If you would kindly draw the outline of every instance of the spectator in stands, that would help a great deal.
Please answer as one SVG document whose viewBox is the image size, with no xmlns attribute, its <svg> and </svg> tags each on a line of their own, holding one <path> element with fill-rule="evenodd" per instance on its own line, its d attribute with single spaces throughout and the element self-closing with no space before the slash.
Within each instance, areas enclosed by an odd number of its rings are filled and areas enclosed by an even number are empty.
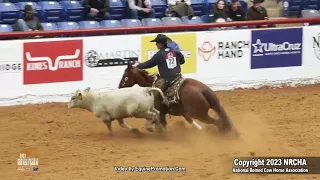
<svg viewBox="0 0 320 180">
<path fill-rule="evenodd" d="M 252 0 L 253 4 L 248 10 L 248 20 L 267 20 L 269 19 L 267 11 L 261 4 L 265 1 L 263 0 Z M 268 27 L 268 25 L 260 25 L 255 27 L 258 27 L 256 28 Z M 273 25 L 269 26 L 272 27 L 272 26 Z"/>
<path fill-rule="evenodd" d="M 244 10 L 243 9 L 241 6 L 241 5 L 238 0 L 231 0 L 231 5 L 229 7 L 229 16 L 231 20 L 232 18 L 232 21 L 244 21 L 246 19 Z"/>
<path fill-rule="evenodd" d="M 229 17 L 228 9 L 226 5 L 226 1 L 224 0 L 218 0 L 213 6 L 213 18 L 212 16 L 209 20 L 210 23 L 214 22 L 221 23 L 229 21 L 231 21 L 231 19 Z M 231 28 L 223 27 L 215 27 L 213 28 L 208 29 L 211 30 L 222 30 L 229 29 Z"/>
<path fill-rule="evenodd" d="M 134 19 L 138 19 L 138 16 L 141 16 L 143 18 L 155 18 L 155 13 L 154 9 L 152 9 L 151 1 L 149 0 L 128 0 L 128 4 L 130 9 L 131 9 L 131 18 Z"/>
<path fill-rule="evenodd" d="M 32 7 L 31 5 L 25 5 L 24 10 L 24 17 L 23 19 L 19 19 L 17 20 L 15 25 L 14 26 L 14 30 L 17 31 L 36 31 L 43 30 L 43 28 L 41 24 L 39 19 L 33 15 L 37 13 L 36 12 Z"/>
<path fill-rule="evenodd" d="M 110 19 L 111 15 L 110 16 L 110 11 L 109 0 L 84 0 L 84 7 L 88 17 L 90 20 L 94 20 L 97 17 L 101 18 L 105 20 L 106 20 Z"/>
<path fill-rule="evenodd" d="M 194 11 L 192 7 L 191 6 L 191 0 L 168 0 L 168 4 L 169 6 L 167 10 L 166 11 L 166 16 L 171 17 L 178 17 L 180 18 L 184 16 L 189 16 L 187 17 L 192 18 L 194 15 Z"/>
<path fill-rule="evenodd" d="M 228 9 L 226 5 L 227 4 L 225 0 L 218 0 L 213 6 L 213 15 L 214 15 L 212 19 L 211 18 L 211 22 L 216 22 L 217 19 L 224 19 L 226 21 L 230 21 Z"/>
</svg>

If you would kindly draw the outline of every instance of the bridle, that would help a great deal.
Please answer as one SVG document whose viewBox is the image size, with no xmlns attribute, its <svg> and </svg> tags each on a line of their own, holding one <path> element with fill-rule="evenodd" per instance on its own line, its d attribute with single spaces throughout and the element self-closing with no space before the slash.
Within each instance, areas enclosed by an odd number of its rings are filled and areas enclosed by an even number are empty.
<svg viewBox="0 0 320 180">
<path fill-rule="evenodd" d="M 129 79 L 128 76 L 128 75 L 126 76 L 124 76 L 124 80 L 121 84 L 122 88 L 123 86 L 124 88 L 127 83 Z M 153 80 L 153 84 L 159 77 L 160 79 L 160 75 L 159 74 L 153 77 L 154 79 Z M 139 69 L 139 71 L 143 71 L 141 70 Z M 133 84 L 135 84 L 134 82 Z"/>
<path fill-rule="evenodd" d="M 128 77 L 126 76 L 125 75 L 123 83 L 121 85 L 122 87 L 126 87 L 125 86 L 128 80 Z"/>
</svg>

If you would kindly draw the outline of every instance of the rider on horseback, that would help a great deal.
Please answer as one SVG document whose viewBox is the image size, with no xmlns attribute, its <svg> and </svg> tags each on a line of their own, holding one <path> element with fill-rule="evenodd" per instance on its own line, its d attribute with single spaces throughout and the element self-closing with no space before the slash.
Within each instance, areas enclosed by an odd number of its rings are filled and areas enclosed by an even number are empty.
<svg viewBox="0 0 320 180">
<path fill-rule="evenodd" d="M 140 69 L 146 69 L 151 68 L 155 66 L 158 66 L 158 70 L 160 75 L 160 78 L 155 82 L 155 86 L 159 88 L 165 93 L 165 92 L 172 83 L 175 80 L 181 77 L 181 67 L 180 65 L 185 63 L 185 60 L 183 55 L 181 52 L 168 47 L 167 43 L 168 41 L 168 37 L 162 34 L 158 34 L 156 38 L 149 42 L 156 42 L 156 45 L 159 50 L 151 59 L 143 63 L 139 63 L 139 64 L 135 66 Z"/>
</svg>

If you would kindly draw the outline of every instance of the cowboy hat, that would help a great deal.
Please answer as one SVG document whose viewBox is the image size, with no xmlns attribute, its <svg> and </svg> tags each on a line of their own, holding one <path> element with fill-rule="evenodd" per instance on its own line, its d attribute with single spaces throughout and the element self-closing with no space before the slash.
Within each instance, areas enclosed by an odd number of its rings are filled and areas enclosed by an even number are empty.
<svg viewBox="0 0 320 180">
<path fill-rule="evenodd" d="M 165 44 L 167 44 L 168 37 L 162 34 L 158 34 L 156 38 L 150 41 L 151 42 L 155 42 Z"/>
</svg>

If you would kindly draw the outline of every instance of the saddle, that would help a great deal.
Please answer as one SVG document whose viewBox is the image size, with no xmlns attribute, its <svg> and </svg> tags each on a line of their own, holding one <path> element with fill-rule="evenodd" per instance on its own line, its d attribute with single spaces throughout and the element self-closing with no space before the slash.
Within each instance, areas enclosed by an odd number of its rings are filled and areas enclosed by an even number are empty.
<svg viewBox="0 0 320 180">
<path fill-rule="evenodd" d="M 164 94 L 167 98 L 169 102 L 169 104 L 178 104 L 180 99 L 179 94 L 179 90 L 185 79 L 180 75 L 171 82 L 168 87 L 164 93 Z M 156 82 L 154 82 L 153 87 L 156 87 Z"/>
</svg>

